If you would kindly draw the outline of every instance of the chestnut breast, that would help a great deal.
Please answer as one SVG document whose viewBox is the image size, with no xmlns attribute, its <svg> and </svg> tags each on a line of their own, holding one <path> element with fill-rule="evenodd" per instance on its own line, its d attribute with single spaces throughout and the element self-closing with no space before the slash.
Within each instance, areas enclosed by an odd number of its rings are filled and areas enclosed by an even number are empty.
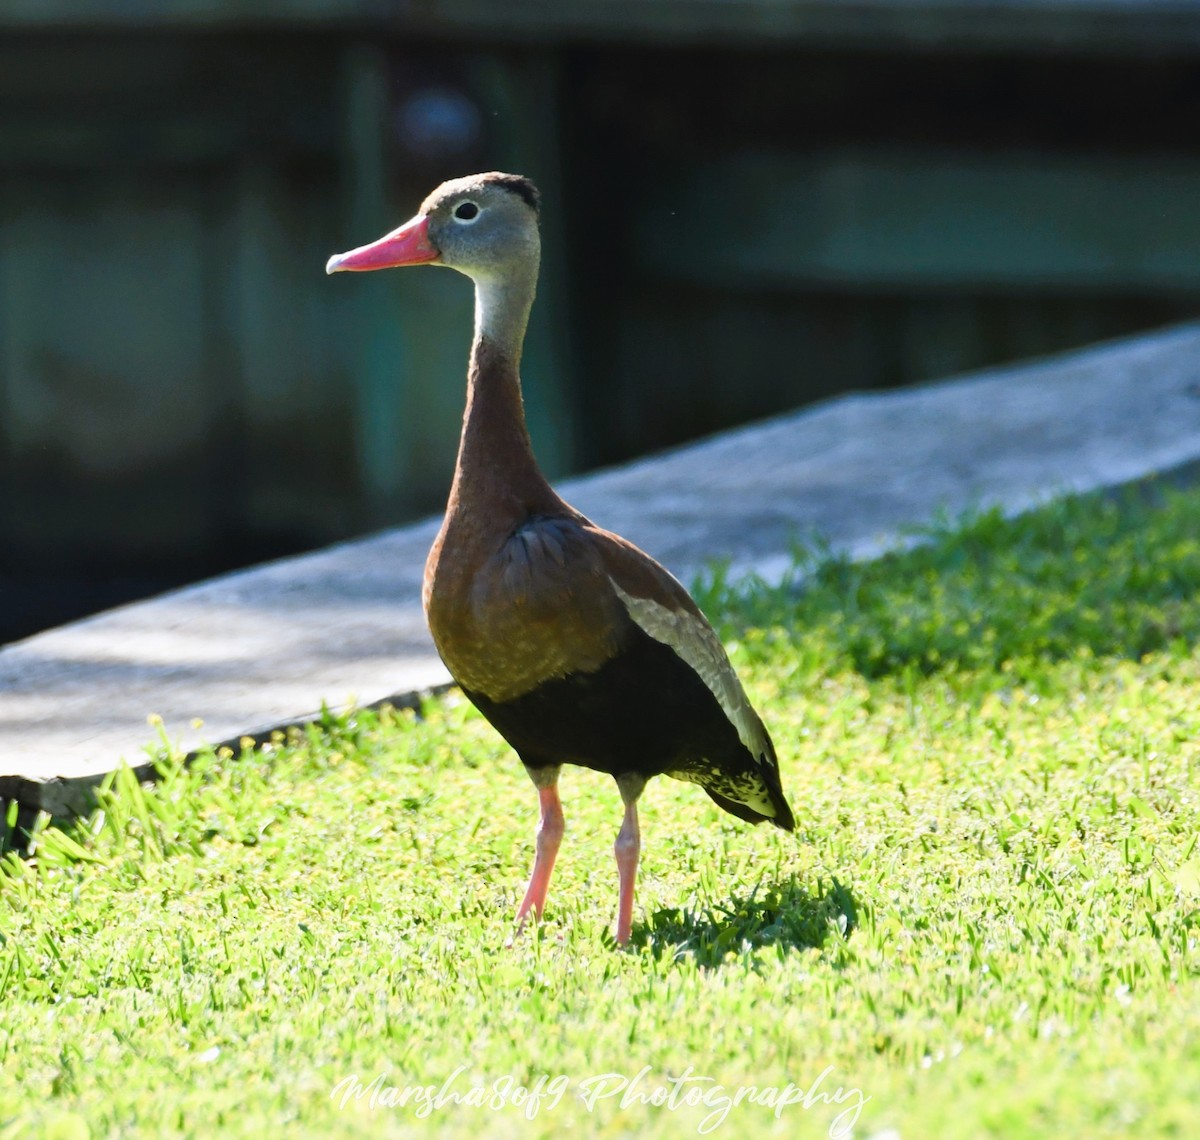
<svg viewBox="0 0 1200 1140">
<path fill-rule="evenodd" d="M 517 522 L 451 511 L 447 516 L 426 565 L 424 602 L 429 625 L 439 653 L 456 682 L 495 701 L 508 701 L 536 689 L 540 684 L 578 672 L 593 672 L 616 654 L 632 631 L 630 620 L 613 588 L 587 522 L 580 517 L 531 514 Z"/>
</svg>

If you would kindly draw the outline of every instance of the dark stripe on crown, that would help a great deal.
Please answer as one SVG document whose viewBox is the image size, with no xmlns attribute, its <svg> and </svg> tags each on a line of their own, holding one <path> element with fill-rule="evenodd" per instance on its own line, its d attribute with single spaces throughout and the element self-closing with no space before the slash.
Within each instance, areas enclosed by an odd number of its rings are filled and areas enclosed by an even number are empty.
<svg viewBox="0 0 1200 1140">
<path fill-rule="evenodd" d="M 502 173 L 493 173 L 488 176 L 486 180 L 489 184 L 497 185 L 522 198 L 535 212 L 539 212 L 541 194 L 535 184 L 528 178 L 522 175 Z"/>
</svg>

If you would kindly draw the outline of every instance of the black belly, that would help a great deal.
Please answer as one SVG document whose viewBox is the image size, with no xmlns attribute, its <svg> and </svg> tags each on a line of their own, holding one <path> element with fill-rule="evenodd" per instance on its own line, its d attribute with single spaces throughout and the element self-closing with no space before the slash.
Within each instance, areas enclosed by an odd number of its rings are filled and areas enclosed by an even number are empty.
<svg viewBox="0 0 1200 1140">
<path fill-rule="evenodd" d="M 616 776 L 635 773 L 646 777 L 693 768 L 718 768 L 737 773 L 751 770 L 754 762 L 718 702 L 696 673 L 670 648 L 637 629 L 622 652 L 594 672 L 573 674 L 546 682 L 518 698 L 498 703 L 477 692 L 463 691 L 531 768 L 566 763 L 581 765 Z"/>
</svg>

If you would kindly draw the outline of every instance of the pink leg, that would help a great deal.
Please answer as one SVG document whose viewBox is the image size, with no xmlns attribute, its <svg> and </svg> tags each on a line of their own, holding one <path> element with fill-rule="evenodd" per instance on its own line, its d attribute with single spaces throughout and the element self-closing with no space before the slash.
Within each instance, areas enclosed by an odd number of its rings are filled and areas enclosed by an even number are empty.
<svg viewBox="0 0 1200 1140">
<path fill-rule="evenodd" d="M 554 769 L 552 778 L 542 782 L 535 776 L 540 802 L 540 819 L 536 841 L 536 852 L 534 866 L 524 898 L 517 915 L 517 934 L 521 933 L 530 911 L 539 919 L 542 914 L 553 868 L 564 831 L 564 819 L 557 787 L 558 770 Z"/>
<path fill-rule="evenodd" d="M 626 777 L 617 780 L 625 806 L 623 823 L 614 846 L 614 851 L 619 877 L 619 899 L 615 941 L 620 946 L 627 945 L 631 931 L 635 882 L 640 850 L 640 833 L 636 803 L 646 782 L 637 777 Z"/>
</svg>

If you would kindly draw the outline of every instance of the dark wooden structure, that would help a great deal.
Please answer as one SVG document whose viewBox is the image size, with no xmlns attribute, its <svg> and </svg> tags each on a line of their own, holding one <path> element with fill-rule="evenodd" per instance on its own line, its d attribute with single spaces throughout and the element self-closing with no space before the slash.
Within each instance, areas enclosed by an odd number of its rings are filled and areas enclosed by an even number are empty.
<svg viewBox="0 0 1200 1140">
<path fill-rule="evenodd" d="M 323 260 L 408 216 L 430 183 L 488 166 L 522 170 L 546 193 L 544 277 L 524 368 L 532 431 L 550 475 L 611 461 L 850 388 L 891 386 L 1162 324 L 1200 310 L 1200 6 L 1161 0 L 929 0 L 657 0 L 520 1 L 168 0 L 153 6 L 86 0 L 23 0 L 0 11 L 0 640 L 149 589 L 349 535 L 437 508 L 450 476 L 467 342 L 469 286 L 449 273 L 416 284 L 403 273 L 328 282 Z"/>
</svg>

